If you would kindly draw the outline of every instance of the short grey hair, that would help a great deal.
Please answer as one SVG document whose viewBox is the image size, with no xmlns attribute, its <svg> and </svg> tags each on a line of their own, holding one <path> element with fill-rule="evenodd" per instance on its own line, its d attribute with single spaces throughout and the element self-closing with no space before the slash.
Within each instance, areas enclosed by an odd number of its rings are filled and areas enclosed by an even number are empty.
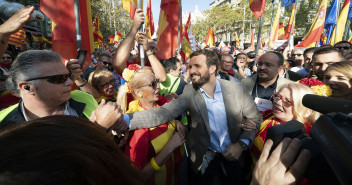
<svg viewBox="0 0 352 185">
<path fill-rule="evenodd" d="M 17 86 L 20 81 L 24 81 L 30 78 L 32 78 L 37 77 L 39 70 L 38 68 L 39 64 L 43 63 L 54 62 L 61 62 L 62 59 L 60 55 L 52 51 L 48 50 L 28 50 L 18 55 L 16 59 L 14 61 L 10 69 L 9 73 L 11 77 L 11 80 L 7 80 L 7 87 L 8 87 L 13 90 L 16 90 L 20 95 L 20 90 Z M 30 82 L 34 85 L 37 85 L 39 82 L 35 80 Z"/>
</svg>

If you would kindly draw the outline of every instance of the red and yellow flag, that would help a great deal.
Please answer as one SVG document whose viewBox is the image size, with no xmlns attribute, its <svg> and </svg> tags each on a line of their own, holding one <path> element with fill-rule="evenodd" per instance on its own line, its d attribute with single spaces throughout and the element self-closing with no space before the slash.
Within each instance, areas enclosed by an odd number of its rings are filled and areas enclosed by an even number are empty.
<svg viewBox="0 0 352 185">
<path fill-rule="evenodd" d="M 186 61 L 189 57 L 192 52 L 193 52 L 192 49 L 189 39 L 188 34 L 191 18 L 191 13 L 189 13 L 189 16 L 186 24 L 185 27 L 184 31 L 182 35 L 183 39 L 181 47 L 181 51 L 180 53 L 183 61 Z"/>
<path fill-rule="evenodd" d="M 97 41 L 99 43 L 104 43 L 104 40 L 101 32 L 99 26 L 99 17 L 98 13 L 97 13 L 93 23 L 93 29 L 94 41 Z"/>
<path fill-rule="evenodd" d="M 71 59 L 76 58 L 77 52 L 77 47 L 75 26 L 74 3 L 72 0 L 61 0 L 59 4 L 55 1 L 49 0 L 40 0 L 40 7 L 41 11 L 47 15 L 51 19 L 53 23 L 52 44 L 52 49 L 63 57 L 63 62 L 67 59 Z M 91 56 L 91 51 L 94 50 L 92 25 L 91 10 L 90 0 L 81 0 L 79 2 L 81 29 L 82 49 L 87 49 L 87 56 Z M 83 66 L 83 71 L 90 65 L 91 61 L 90 57 L 86 57 Z"/>
<path fill-rule="evenodd" d="M 120 41 L 121 39 L 121 33 L 117 32 L 116 32 L 113 42 L 114 43 L 116 43 Z"/>
<path fill-rule="evenodd" d="M 113 44 L 114 42 L 114 40 L 115 36 L 108 36 L 109 42 L 108 44 Z"/>
<path fill-rule="evenodd" d="M 148 28 L 149 30 L 147 34 L 147 36 L 150 40 L 151 38 L 151 37 L 154 33 L 154 26 L 153 17 L 152 13 L 151 0 L 148 0 L 147 5 L 146 15 L 145 24 L 145 28 Z"/>
<path fill-rule="evenodd" d="M 187 35 L 188 37 L 188 33 L 190 26 L 191 17 L 191 13 L 190 11 L 189 16 L 184 29 L 183 35 Z"/>
<path fill-rule="evenodd" d="M 327 41 L 327 36 L 324 34 L 322 34 L 321 37 L 321 41 L 322 45 L 325 45 Z"/>
<path fill-rule="evenodd" d="M 290 35 L 291 29 L 292 25 L 293 27 L 292 32 L 291 34 L 293 35 L 295 27 L 294 15 L 296 10 L 295 8 L 296 4 L 297 3 L 293 3 L 293 5 L 291 15 L 289 21 L 287 25 L 284 39 L 287 40 L 288 40 Z"/>
<path fill-rule="evenodd" d="M 157 46 L 158 49 L 156 54 L 159 59 L 167 59 L 173 57 L 178 46 L 178 23 L 179 15 L 178 17 L 179 9 L 179 1 L 177 0 L 162 0 L 160 6 L 160 12 L 158 33 Z"/>
<path fill-rule="evenodd" d="M 308 33 L 304 38 L 304 41 L 295 46 L 296 47 L 304 47 L 306 48 L 313 47 L 317 44 L 316 43 L 320 41 L 320 38 L 324 28 L 324 24 L 326 15 L 327 4 L 327 0 L 322 0 L 322 1 L 316 14 L 315 19 Z"/>
<path fill-rule="evenodd" d="M 209 46 L 211 46 L 215 44 L 215 37 L 214 32 L 209 26 L 208 31 L 206 38 L 205 44 Z"/>
<path fill-rule="evenodd" d="M 344 33 L 345 29 L 345 27 L 347 20 L 349 12 L 350 2 L 350 0 L 345 0 L 345 2 L 340 13 L 337 24 L 337 32 L 336 29 L 336 24 L 335 27 L 330 38 L 329 44 L 332 45 L 343 40 Z M 336 35 L 336 42 L 335 39 L 335 33 Z"/>
<path fill-rule="evenodd" d="M 251 10 L 256 17 L 259 18 L 263 15 L 265 7 L 266 0 L 249 0 L 249 5 Z"/>
<path fill-rule="evenodd" d="M 21 29 L 15 33 L 11 34 L 9 39 L 8 44 L 14 45 L 18 47 L 22 47 L 23 40 L 24 42 L 26 39 L 26 32 L 22 29 Z"/>
<path fill-rule="evenodd" d="M 235 37 L 236 47 L 239 47 L 240 45 L 239 37 L 238 36 L 237 32 L 235 32 Z"/>
<path fill-rule="evenodd" d="M 278 39 L 284 39 L 285 33 L 284 25 L 282 23 L 279 27 L 278 35 Z"/>
<path fill-rule="evenodd" d="M 254 48 L 254 38 L 255 30 L 253 30 L 250 38 L 251 47 Z"/>
<path fill-rule="evenodd" d="M 268 49 L 273 49 L 274 45 L 274 43 L 277 39 L 278 41 L 279 32 L 278 34 L 279 30 L 279 21 L 281 9 L 281 8 L 280 4 L 277 8 L 275 18 L 273 22 L 272 28 L 270 36 L 270 41 L 269 39 L 270 44 L 270 48 Z"/>
<path fill-rule="evenodd" d="M 134 17 L 135 12 L 138 7 L 137 0 L 122 0 L 122 5 L 123 9 L 124 9 L 129 12 L 130 16 L 131 19 L 135 18 Z M 141 3 L 142 7 L 139 8 L 143 9 L 143 0 L 140 1 L 142 1 Z"/>
</svg>

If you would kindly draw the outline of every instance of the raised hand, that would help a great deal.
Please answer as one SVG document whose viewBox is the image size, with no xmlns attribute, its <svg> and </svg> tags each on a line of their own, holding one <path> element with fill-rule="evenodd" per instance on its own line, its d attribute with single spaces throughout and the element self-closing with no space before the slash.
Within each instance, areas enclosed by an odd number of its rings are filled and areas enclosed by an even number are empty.
<svg viewBox="0 0 352 185">
<path fill-rule="evenodd" d="M 18 11 L 13 15 L 4 23 L 1 25 L 0 26 L 0 33 L 7 34 L 9 35 L 16 32 L 21 28 L 22 28 L 25 23 L 30 19 L 30 17 L 34 10 L 34 7 L 32 6 L 28 6 L 23 8 Z"/>
<path fill-rule="evenodd" d="M 77 59 L 70 59 L 70 61 L 66 60 L 65 63 L 66 63 L 66 67 L 69 71 L 71 74 L 71 79 L 74 81 L 78 79 L 82 74 L 83 76 L 83 72 L 79 63 L 79 60 Z"/>
<path fill-rule="evenodd" d="M 135 11 L 135 15 L 134 15 L 132 28 L 133 30 L 138 31 L 141 25 L 144 24 L 145 18 L 144 13 L 143 15 L 143 11 L 142 9 L 138 9 Z"/>
</svg>

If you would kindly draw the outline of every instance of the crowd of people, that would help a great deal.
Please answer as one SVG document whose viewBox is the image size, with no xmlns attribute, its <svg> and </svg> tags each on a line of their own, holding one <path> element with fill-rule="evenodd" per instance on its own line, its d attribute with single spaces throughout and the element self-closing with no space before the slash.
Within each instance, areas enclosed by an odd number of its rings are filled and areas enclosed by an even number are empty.
<svg viewBox="0 0 352 185">
<path fill-rule="evenodd" d="M 275 149 L 271 149 L 274 142 L 267 138 L 267 132 L 272 127 L 293 120 L 299 121 L 304 127 L 308 136 L 312 127 L 321 114 L 304 106 L 301 102 L 305 94 L 315 94 L 329 96 L 347 101 L 352 101 L 352 64 L 349 60 L 352 56 L 352 44 L 345 41 L 338 42 L 334 46 L 326 45 L 310 48 L 287 48 L 275 51 L 259 50 L 257 59 L 252 47 L 240 49 L 232 46 L 197 48 L 185 62 L 179 55 L 168 59 L 158 59 L 155 55 L 158 49 L 155 42 L 147 38 L 145 33 L 137 31 L 145 18 L 142 10 L 136 10 L 131 29 L 114 53 L 107 51 L 95 51 L 92 60 L 98 61 L 84 72 L 77 59 L 63 61 L 61 55 L 49 50 L 29 50 L 16 55 L 7 50 L 8 37 L 24 25 L 33 11 L 33 7 L 25 7 L 0 26 L 0 55 L 1 53 L 0 104 L 0 182 L 4 184 L 145 184 L 157 185 L 178 184 L 313 184 L 320 184 L 302 176 L 310 158 L 310 151 L 300 150 L 301 140 L 285 138 Z M 146 66 L 141 68 L 139 55 L 131 54 L 134 39 L 138 33 L 138 43 L 145 48 Z"/>
</svg>

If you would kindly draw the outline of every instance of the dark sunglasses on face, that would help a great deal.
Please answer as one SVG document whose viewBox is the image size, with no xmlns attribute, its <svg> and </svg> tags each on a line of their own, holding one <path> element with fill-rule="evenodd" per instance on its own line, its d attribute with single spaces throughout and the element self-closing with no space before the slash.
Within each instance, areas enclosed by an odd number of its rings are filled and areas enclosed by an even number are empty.
<svg viewBox="0 0 352 185">
<path fill-rule="evenodd" d="M 292 54 L 292 57 L 298 56 L 299 57 L 303 55 L 304 54 Z"/>
<path fill-rule="evenodd" d="M 149 84 L 141 87 L 149 86 L 153 88 L 154 89 L 156 89 L 159 82 L 159 80 L 158 79 L 154 80 Z"/>
<path fill-rule="evenodd" d="M 71 78 L 71 74 L 69 73 L 70 74 L 66 74 L 54 75 L 41 77 L 31 78 L 27 80 L 24 81 L 31 81 L 41 79 L 47 79 L 48 82 L 55 84 L 61 84 L 65 82 L 68 78 Z"/>
<path fill-rule="evenodd" d="M 10 57 L 2 57 L 2 59 L 13 59 Z"/>
<path fill-rule="evenodd" d="M 351 47 L 346 46 L 342 47 L 334 47 L 340 50 L 342 49 L 347 50 L 351 49 L 349 48 Z"/>
<path fill-rule="evenodd" d="M 274 101 L 277 101 L 282 100 L 283 104 L 286 108 L 288 108 L 292 106 L 293 106 L 293 102 L 292 101 L 282 97 L 281 95 L 274 93 L 273 92 L 273 97 Z"/>
<path fill-rule="evenodd" d="M 112 63 L 104 61 L 101 62 L 106 66 L 107 65 L 112 66 Z"/>
</svg>

